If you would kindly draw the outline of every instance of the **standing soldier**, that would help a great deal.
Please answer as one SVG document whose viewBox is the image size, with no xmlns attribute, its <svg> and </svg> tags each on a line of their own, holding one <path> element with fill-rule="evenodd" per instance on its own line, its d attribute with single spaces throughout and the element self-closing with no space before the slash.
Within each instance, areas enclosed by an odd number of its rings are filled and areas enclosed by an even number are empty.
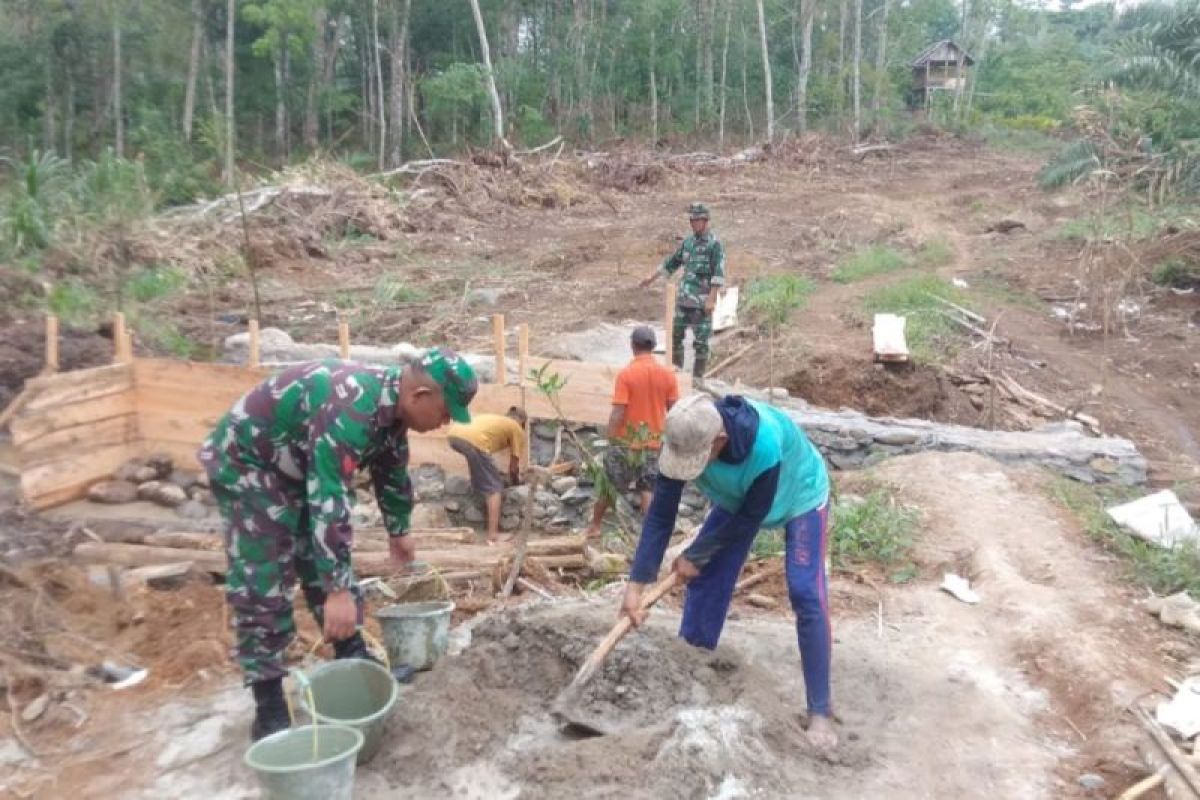
<svg viewBox="0 0 1200 800">
<path fill-rule="evenodd" d="M 690 205 L 689 216 L 692 234 L 685 239 L 677 250 L 662 263 L 661 267 L 641 282 L 640 287 L 647 288 L 660 273 L 667 279 L 681 267 L 685 270 L 679 288 L 672 332 L 674 365 L 682 369 L 684 362 L 684 338 L 687 327 L 692 327 L 694 342 L 693 377 L 703 379 L 709 357 L 709 341 L 712 331 L 712 316 L 719 290 L 725 285 L 725 255 L 723 245 L 715 234 L 709 230 L 709 210 L 704 204 L 697 202 Z"/>
<path fill-rule="evenodd" d="M 389 552 L 398 567 L 412 561 L 415 547 L 408 533 L 413 491 L 407 472 L 409 430 L 426 433 L 453 421 L 469 422 L 468 406 L 478 387 L 472 368 L 450 351 L 435 349 L 413 364 L 385 368 L 338 361 L 311 362 L 286 369 L 249 392 L 221 419 L 198 453 L 224 520 L 228 567 L 226 588 L 235 632 L 234 653 L 257 703 L 251 737 L 257 739 L 290 726 L 282 685 L 284 651 L 295 635 L 292 601 L 298 577 L 308 606 L 338 658 L 365 657 L 368 652 L 357 627 L 362 623 L 362 598 L 351 567 L 352 517 L 355 472 L 368 468 L 389 538 Z"/>
</svg>

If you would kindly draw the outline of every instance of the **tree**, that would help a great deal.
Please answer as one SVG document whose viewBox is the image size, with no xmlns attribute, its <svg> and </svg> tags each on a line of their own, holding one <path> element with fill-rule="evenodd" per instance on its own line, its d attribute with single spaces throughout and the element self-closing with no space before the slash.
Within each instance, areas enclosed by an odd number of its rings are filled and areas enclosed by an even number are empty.
<svg viewBox="0 0 1200 800">
<path fill-rule="evenodd" d="M 124 122 L 122 71 L 123 73 L 121 8 L 117 3 L 113 3 L 111 10 L 112 19 L 113 95 L 113 105 L 115 153 L 118 158 L 123 158 L 125 133 Z"/>
<path fill-rule="evenodd" d="M 505 152 L 511 151 L 511 147 L 505 137 L 504 121 L 500 98 L 496 85 L 486 30 L 480 9 L 478 0 L 469 0 L 474 18 L 478 36 L 487 89 L 491 99 L 494 127 L 493 134 L 494 138 Z"/>
<path fill-rule="evenodd" d="M 800 17 L 801 33 L 801 56 L 797 79 L 797 127 L 800 132 L 806 132 L 808 127 L 808 87 L 812 64 L 812 36 L 817 4 L 816 0 L 799 0 L 797 13 Z"/>
<path fill-rule="evenodd" d="M 874 90 L 872 100 L 872 120 L 875 131 L 879 133 L 881 122 L 881 114 L 883 103 L 883 98 L 887 76 L 887 52 L 889 0 L 882 0 L 882 10 L 877 37 L 876 61 L 875 68 L 876 72 Z"/>
<path fill-rule="evenodd" d="M 797 275 L 775 275 L 755 279 L 749 284 L 745 306 L 748 313 L 768 330 L 769 340 L 769 397 L 773 399 L 773 390 L 775 386 L 775 354 L 778 331 L 785 325 L 793 312 L 803 307 L 815 287 L 811 280 Z"/>
<path fill-rule="evenodd" d="M 853 35 L 854 39 L 853 52 L 853 121 L 852 138 L 857 144 L 861 130 L 861 70 L 862 48 L 862 0 L 854 0 L 854 14 Z"/>
<path fill-rule="evenodd" d="M 226 13 L 225 76 L 225 105 L 224 168 L 223 179 L 228 186 L 233 186 L 235 180 L 234 167 L 235 128 L 234 123 L 234 80 L 235 54 L 234 49 L 236 21 L 236 0 L 227 0 Z"/>
<path fill-rule="evenodd" d="M 192 8 L 193 26 L 188 71 L 186 79 L 184 105 L 182 121 L 183 137 L 186 142 L 190 142 L 192 138 L 196 89 L 199 72 L 204 33 L 204 0 L 192 0 Z"/>
<path fill-rule="evenodd" d="M 766 125 L 766 139 L 768 144 L 772 143 L 774 138 L 774 121 L 772 91 L 772 75 L 768 50 L 767 29 L 764 11 L 763 0 L 757 0 L 757 9 L 765 87 Z"/>
</svg>

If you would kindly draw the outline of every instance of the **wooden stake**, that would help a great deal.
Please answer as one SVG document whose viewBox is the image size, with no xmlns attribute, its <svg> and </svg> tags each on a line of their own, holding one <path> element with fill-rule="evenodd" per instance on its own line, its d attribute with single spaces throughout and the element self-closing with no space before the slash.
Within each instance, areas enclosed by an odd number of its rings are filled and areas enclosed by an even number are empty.
<svg viewBox="0 0 1200 800">
<path fill-rule="evenodd" d="M 349 360 L 350 356 L 350 333 L 349 324 L 343 320 L 338 323 L 338 332 L 339 352 L 341 360 Z"/>
<path fill-rule="evenodd" d="M 665 333 L 665 363 L 670 367 L 673 363 L 673 333 L 677 288 L 674 283 L 668 281 L 666 290 L 664 329 Z"/>
<path fill-rule="evenodd" d="M 112 332 L 114 351 L 114 363 L 124 363 L 124 345 L 126 338 L 126 321 L 123 312 L 114 312 Z"/>
<path fill-rule="evenodd" d="M 503 385 L 507 383 L 507 377 L 505 359 L 505 320 L 503 314 L 495 314 L 493 318 L 493 327 L 495 362 L 495 383 Z"/>
<path fill-rule="evenodd" d="M 260 364 L 259 320 L 254 319 L 249 321 L 249 330 L 248 353 L 247 366 L 251 368 L 258 368 Z"/>
<path fill-rule="evenodd" d="M 134 360 L 133 340 L 134 342 L 132 330 L 126 329 L 123 336 L 122 349 L 122 359 L 123 363 L 130 363 Z"/>
<path fill-rule="evenodd" d="M 59 319 L 53 315 L 47 315 L 45 319 L 45 358 L 44 373 L 54 373 L 58 371 L 60 366 L 59 359 Z"/>
<path fill-rule="evenodd" d="M 519 376 L 518 383 L 521 388 L 521 396 L 522 410 L 528 411 L 528 401 L 527 397 L 528 385 L 529 328 L 528 324 L 523 323 L 518 326 L 518 364 Z M 528 469 L 532 464 L 531 440 L 532 436 L 532 421 L 527 418 L 525 428 L 525 436 L 524 451 L 521 455 L 522 462 Z"/>
</svg>

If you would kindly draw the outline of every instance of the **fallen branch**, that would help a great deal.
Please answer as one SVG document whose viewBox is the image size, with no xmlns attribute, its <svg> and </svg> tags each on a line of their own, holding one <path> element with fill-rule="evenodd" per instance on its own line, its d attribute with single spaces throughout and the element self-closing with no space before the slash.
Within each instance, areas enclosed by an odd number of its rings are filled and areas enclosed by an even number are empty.
<svg viewBox="0 0 1200 800">
<path fill-rule="evenodd" d="M 940 314 L 946 318 L 965 328 L 987 343 L 994 345 L 1003 345 L 1008 343 L 1007 339 L 992 334 L 968 320 L 961 317 L 950 311 L 942 309 L 934 309 Z"/>
<path fill-rule="evenodd" d="M 944 305 L 962 314 L 967 318 L 976 322 L 981 325 L 986 324 L 986 318 L 979 314 L 952 302 L 936 294 L 925 292 L 927 296 Z"/>
<path fill-rule="evenodd" d="M 717 373 L 739 360 L 759 343 L 757 342 L 752 342 L 741 349 L 732 355 L 724 359 L 710 369 L 704 374 L 703 378 L 707 378 L 714 377 Z"/>
<path fill-rule="evenodd" d="M 1096 434 L 1100 434 L 1100 421 L 1093 416 L 1074 411 L 1047 398 L 1035 393 L 1021 385 L 1007 373 L 1001 373 L 997 381 L 1019 402 L 1046 409 L 1053 414 L 1076 420 L 1083 424 Z"/>
<path fill-rule="evenodd" d="M 1149 734 L 1154 743 L 1170 763 L 1176 774 L 1190 792 L 1193 798 L 1200 798 L 1200 777 L 1192 763 L 1179 749 L 1153 718 L 1143 708 L 1135 707 L 1133 711 L 1134 715 Z M 1164 776 L 1169 783 L 1171 779 Z"/>
<path fill-rule="evenodd" d="M 551 140 L 541 145 L 530 149 L 514 151 L 512 155 L 525 156 L 535 154 L 539 152 L 547 150 L 563 142 L 563 135 L 558 135 Z"/>
</svg>

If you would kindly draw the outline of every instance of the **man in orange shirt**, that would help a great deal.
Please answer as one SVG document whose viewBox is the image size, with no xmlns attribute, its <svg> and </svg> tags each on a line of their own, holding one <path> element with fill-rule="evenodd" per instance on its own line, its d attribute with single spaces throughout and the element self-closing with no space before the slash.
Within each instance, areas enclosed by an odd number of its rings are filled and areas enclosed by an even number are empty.
<svg viewBox="0 0 1200 800">
<path fill-rule="evenodd" d="M 519 482 L 520 459 L 525 447 L 525 412 L 519 408 L 511 407 L 506 415 L 488 414 L 472 414 L 470 423 L 452 424 L 447 430 L 449 446 L 466 459 L 473 488 L 485 497 L 488 542 L 494 544 L 511 539 L 511 536 L 500 537 L 499 528 L 505 479 L 492 458 L 494 454 L 506 449 L 510 451 L 507 480 L 514 485 Z"/>
<path fill-rule="evenodd" d="M 659 363 L 653 354 L 656 343 L 653 329 L 641 325 L 632 332 L 631 343 L 634 359 L 617 375 L 607 432 L 610 442 L 604 456 L 605 471 L 617 492 L 625 492 L 633 483 L 640 493 L 642 514 L 647 513 L 657 472 L 657 459 L 666 413 L 679 398 L 676 376 L 672 369 Z M 591 524 L 585 533 L 589 537 L 600 536 L 603 518 L 609 504 L 607 498 L 601 496 L 596 499 Z"/>
</svg>

